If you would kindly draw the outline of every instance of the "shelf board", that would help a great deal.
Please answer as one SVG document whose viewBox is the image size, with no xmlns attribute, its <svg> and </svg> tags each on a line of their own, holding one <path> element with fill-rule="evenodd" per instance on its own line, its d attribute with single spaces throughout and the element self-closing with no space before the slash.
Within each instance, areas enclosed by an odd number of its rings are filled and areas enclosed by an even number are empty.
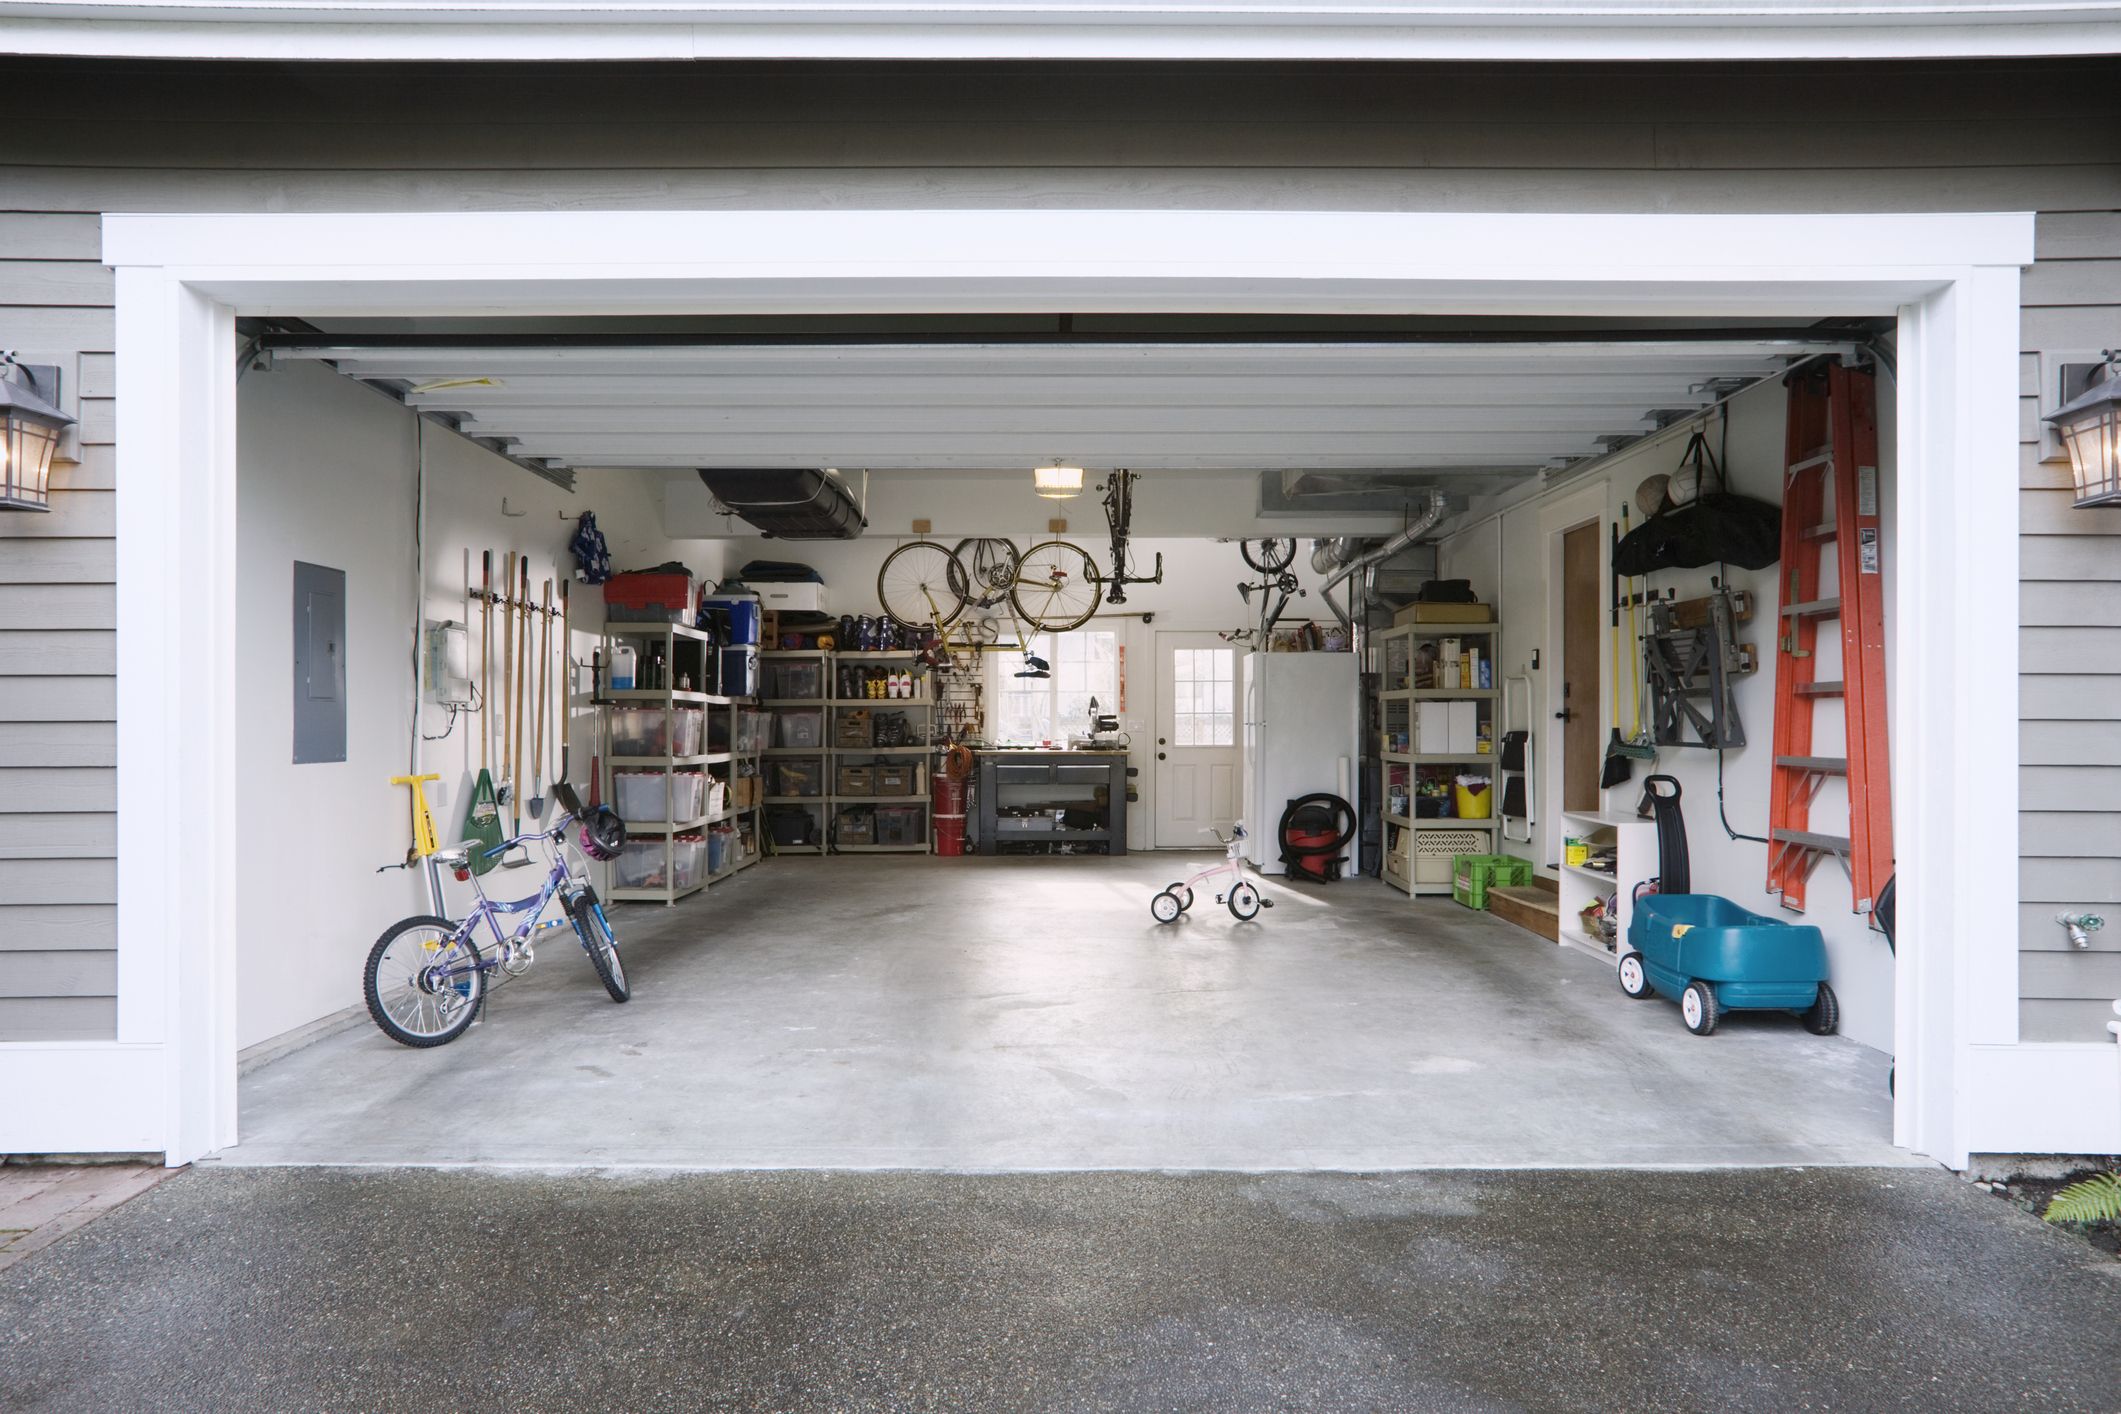
<svg viewBox="0 0 2121 1414">
<path fill-rule="evenodd" d="M 835 754 L 845 756 L 876 755 L 901 755 L 914 754 L 921 755 L 939 753 L 943 748 L 924 745 L 917 746 L 898 746 L 840 747 L 833 748 Z"/>
<path fill-rule="evenodd" d="M 761 649 L 760 658 L 787 659 L 819 658 L 833 656 L 831 650 L 814 649 Z"/>
<path fill-rule="evenodd" d="M 1464 754 L 1446 753 L 1416 753 L 1409 758 L 1403 757 L 1399 759 L 1410 761 L 1414 764 L 1490 764 L 1500 759 L 1493 752 Z"/>
<path fill-rule="evenodd" d="M 906 844 L 839 844 L 832 847 L 836 853 L 864 852 L 893 852 L 908 853 L 912 852 L 927 853 L 930 847 L 926 841 Z"/>
<path fill-rule="evenodd" d="M 831 698 L 829 705 L 835 707 L 892 709 L 910 707 L 931 707 L 936 704 L 932 698 L 924 697 L 902 698 Z"/>
<path fill-rule="evenodd" d="M 773 853 L 777 855 L 822 855 L 824 852 L 821 846 L 813 845 L 775 845 L 771 846 Z"/>
<path fill-rule="evenodd" d="M 1618 878 L 1617 871 L 1603 871 L 1583 865 L 1574 865 L 1563 863 L 1564 871 L 1598 881 L 1608 885 L 1617 885 Z"/>
<path fill-rule="evenodd" d="M 766 804 L 796 804 L 823 807 L 830 798 L 823 795 L 803 796 L 769 795 L 763 798 Z"/>
<path fill-rule="evenodd" d="M 917 650 L 866 651 L 842 651 L 834 650 L 833 655 L 838 661 L 864 662 L 914 661 L 921 655 Z"/>
<path fill-rule="evenodd" d="M 1403 690 L 1417 700 L 1461 700 L 1482 701 L 1495 699 L 1500 695 L 1496 689 L 1442 688 L 1416 689 Z"/>
<path fill-rule="evenodd" d="M 657 834 L 673 834 L 705 828 L 715 817 L 703 817 L 681 822 L 623 819 L 628 831 L 639 831 Z"/>
<path fill-rule="evenodd" d="M 729 697 L 677 689 L 640 689 L 618 690 L 607 689 L 593 700 L 595 705 L 631 705 L 674 702 L 690 706 L 725 706 L 750 705 L 754 699 Z"/>
<path fill-rule="evenodd" d="M 929 802 L 927 795 L 845 795 L 835 794 L 832 798 L 835 804 L 874 804 L 927 806 Z"/>
<path fill-rule="evenodd" d="M 607 765 L 615 767 L 655 767 L 678 768 L 728 763 L 735 759 L 733 753 L 719 752 L 679 757 L 657 756 L 629 756 L 613 755 L 605 758 Z"/>
<path fill-rule="evenodd" d="M 714 643 L 712 636 L 694 627 L 672 622 L 646 621 L 607 621 L 604 630 L 606 637 L 618 635 L 657 637 L 671 636 L 707 644 Z"/>
<path fill-rule="evenodd" d="M 758 705 L 766 707 L 823 707 L 828 705 L 828 699 L 821 697 L 813 698 L 758 698 Z"/>
<path fill-rule="evenodd" d="M 1499 622 L 1493 619 L 1485 621 L 1458 623 L 1419 623 L 1399 625 L 1392 630 L 1381 631 L 1373 637 L 1382 637 L 1386 633 L 1405 633 L 1413 637 L 1486 636 L 1499 632 Z"/>
<path fill-rule="evenodd" d="M 1495 829 L 1499 822 L 1493 817 L 1482 819 L 1470 819 L 1455 817 L 1416 817 L 1413 822 L 1415 828 L 1432 828 L 1445 827 L 1463 829 Z"/>
</svg>

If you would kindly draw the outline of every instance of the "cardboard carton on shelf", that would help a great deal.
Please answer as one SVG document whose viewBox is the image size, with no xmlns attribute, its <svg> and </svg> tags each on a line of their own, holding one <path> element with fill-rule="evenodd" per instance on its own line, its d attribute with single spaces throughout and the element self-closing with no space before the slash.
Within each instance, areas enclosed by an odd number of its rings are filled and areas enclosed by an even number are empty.
<svg viewBox="0 0 2121 1414">
<path fill-rule="evenodd" d="M 1413 603 L 1400 608 L 1394 615 L 1394 627 L 1410 624 L 1491 624 L 1495 617 L 1492 606 L 1484 603 Z"/>
</svg>

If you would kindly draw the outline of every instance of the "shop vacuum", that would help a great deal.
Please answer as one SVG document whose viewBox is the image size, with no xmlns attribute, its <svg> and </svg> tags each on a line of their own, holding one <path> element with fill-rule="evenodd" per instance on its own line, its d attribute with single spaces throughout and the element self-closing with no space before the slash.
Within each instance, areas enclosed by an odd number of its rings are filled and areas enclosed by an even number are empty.
<svg viewBox="0 0 2121 1414">
<path fill-rule="evenodd" d="M 1320 883 L 1338 881 L 1342 876 L 1344 861 L 1341 857 L 1357 829 L 1357 817 L 1350 803 L 1331 793 L 1314 793 L 1289 801 L 1279 823 L 1280 858 L 1290 878 Z"/>
</svg>

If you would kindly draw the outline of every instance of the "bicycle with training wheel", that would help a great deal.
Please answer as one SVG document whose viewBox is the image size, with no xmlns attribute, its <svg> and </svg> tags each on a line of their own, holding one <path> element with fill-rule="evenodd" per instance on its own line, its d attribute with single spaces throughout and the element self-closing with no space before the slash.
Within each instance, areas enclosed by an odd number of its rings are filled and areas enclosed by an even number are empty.
<svg viewBox="0 0 2121 1414">
<path fill-rule="evenodd" d="M 1194 905 L 1194 887 L 1212 879 L 1227 876 L 1230 882 L 1215 895 L 1215 902 L 1224 904 L 1238 921 L 1251 921 L 1262 909 L 1274 906 L 1245 875 L 1245 862 L 1242 855 L 1243 842 L 1248 835 L 1240 821 L 1228 837 L 1211 828 L 1201 831 L 1212 835 L 1225 846 L 1226 854 L 1222 861 L 1169 886 L 1151 899 L 1152 916 L 1158 924 L 1173 923 Z"/>
<path fill-rule="evenodd" d="M 386 1036 L 404 1045 L 426 1049 L 453 1041 L 474 1023 L 486 1001 L 492 972 L 518 977 L 533 964 L 535 935 L 571 925 L 597 977 L 615 1003 L 628 1001 L 630 992 L 615 937 L 601 900 L 587 877 L 586 859 L 616 860 L 626 841 L 625 825 L 606 807 L 586 811 L 572 787 L 563 781 L 553 791 L 562 812 L 551 827 L 513 837 L 492 848 L 470 840 L 432 856 L 474 889 L 477 901 L 461 922 L 431 915 L 406 918 L 385 931 L 371 949 L 364 971 L 364 995 L 371 1017 Z M 491 899 L 471 864 L 474 849 L 490 859 L 533 844 L 544 844 L 551 854 L 548 874 L 536 894 L 513 901 Z M 482 952 L 477 936 L 482 923 L 493 936 L 492 952 Z M 547 920 L 541 916 L 557 900 L 565 917 Z M 503 916 L 521 917 L 512 932 L 502 932 Z"/>
</svg>

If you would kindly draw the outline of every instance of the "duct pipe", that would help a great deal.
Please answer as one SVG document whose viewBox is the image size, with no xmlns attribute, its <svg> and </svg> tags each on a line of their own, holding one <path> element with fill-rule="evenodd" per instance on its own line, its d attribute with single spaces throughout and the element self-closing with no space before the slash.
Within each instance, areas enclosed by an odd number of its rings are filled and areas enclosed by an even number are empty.
<svg viewBox="0 0 2121 1414">
<path fill-rule="evenodd" d="M 1376 547 L 1343 563 L 1329 575 L 1320 590 L 1321 596 L 1344 625 L 1350 628 L 1352 645 L 1359 655 L 1365 649 L 1367 601 L 1375 567 L 1410 546 L 1439 522 L 1445 513 L 1448 503 L 1443 490 L 1431 488 L 1427 509 L 1408 526 Z M 1332 589 L 1359 572 L 1365 575 L 1350 591 L 1348 608 L 1344 610 L 1330 597 Z"/>
</svg>

